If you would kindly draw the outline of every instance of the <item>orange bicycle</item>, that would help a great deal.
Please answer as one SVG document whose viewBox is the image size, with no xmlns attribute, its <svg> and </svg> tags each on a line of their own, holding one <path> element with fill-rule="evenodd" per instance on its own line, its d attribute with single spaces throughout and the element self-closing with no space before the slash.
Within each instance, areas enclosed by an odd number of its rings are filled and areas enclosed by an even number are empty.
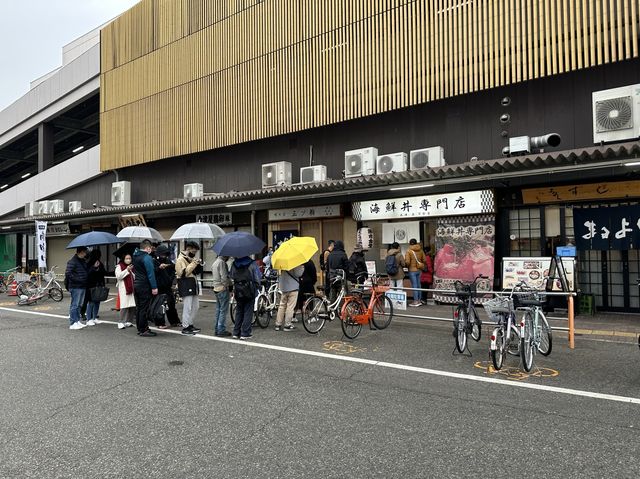
<svg viewBox="0 0 640 479">
<path fill-rule="evenodd" d="M 393 315 L 393 305 L 390 299 L 386 295 L 386 291 L 390 290 L 389 283 L 389 278 L 378 275 L 373 275 L 372 280 L 371 295 L 368 306 L 365 304 L 361 294 L 352 295 L 345 297 L 341 313 L 341 324 L 344 335 L 350 339 L 354 339 L 360 334 L 363 324 L 369 324 L 371 329 L 384 329 L 388 327 L 391 322 Z"/>
</svg>

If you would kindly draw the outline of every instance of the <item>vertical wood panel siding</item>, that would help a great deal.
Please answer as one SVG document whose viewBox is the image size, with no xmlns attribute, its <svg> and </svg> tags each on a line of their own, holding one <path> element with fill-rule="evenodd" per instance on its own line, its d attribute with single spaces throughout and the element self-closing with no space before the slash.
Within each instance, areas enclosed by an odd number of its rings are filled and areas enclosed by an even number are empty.
<svg viewBox="0 0 640 479">
<path fill-rule="evenodd" d="M 101 162 L 103 171 L 298 131 L 454 96 L 638 56 L 638 0 L 202 0 L 143 0 L 101 31 Z"/>
</svg>

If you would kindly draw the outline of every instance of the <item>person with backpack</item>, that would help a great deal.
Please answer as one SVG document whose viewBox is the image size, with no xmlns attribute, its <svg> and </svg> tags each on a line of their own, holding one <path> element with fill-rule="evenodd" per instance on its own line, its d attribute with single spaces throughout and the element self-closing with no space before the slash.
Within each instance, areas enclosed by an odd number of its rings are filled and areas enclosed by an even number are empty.
<svg viewBox="0 0 640 479">
<path fill-rule="evenodd" d="M 300 265 L 290 270 L 280 271 L 279 280 L 279 287 L 282 293 L 281 299 L 276 318 L 275 331 L 291 331 L 296 329 L 292 321 L 300 287 L 300 279 L 304 272 L 304 265 Z"/>
<path fill-rule="evenodd" d="M 421 273 L 425 267 L 426 261 L 425 255 L 422 246 L 418 243 L 416 239 L 412 238 L 409 243 L 409 249 L 405 256 L 405 262 L 407 266 L 413 290 L 413 302 L 408 305 L 412 307 L 422 306 L 420 286 L 420 277 Z"/>
<path fill-rule="evenodd" d="M 173 293 L 173 281 L 175 277 L 175 266 L 169 257 L 171 252 L 170 248 L 164 244 L 160 244 L 155 251 L 155 258 L 154 262 L 155 270 L 158 286 L 159 294 L 164 294 L 166 299 L 166 318 L 169 322 L 169 326 L 166 325 L 164 316 L 157 316 L 156 326 L 160 329 L 179 326 L 181 322 L 176 309 L 175 297 Z"/>
<path fill-rule="evenodd" d="M 330 301 L 333 302 L 337 296 L 341 286 L 340 284 L 332 285 L 332 281 L 335 279 L 338 270 L 344 270 L 345 274 L 347 274 L 349 269 L 349 261 L 344 248 L 344 244 L 341 240 L 337 240 L 333 246 L 333 248 L 328 257 L 325 264 L 327 271 L 327 283 L 330 287 Z"/>
<path fill-rule="evenodd" d="M 175 269 L 178 282 L 185 280 L 194 285 L 193 287 L 189 289 L 189 294 L 184 294 L 185 287 L 181 293 L 183 303 L 182 324 L 182 334 L 187 335 L 194 335 L 202 330 L 194 326 L 194 320 L 199 308 L 198 286 L 197 281 L 197 275 L 201 274 L 203 269 L 201 259 L 196 257 L 196 253 L 200 249 L 198 243 L 192 241 L 188 241 L 185 246 L 185 250 L 181 252 L 176 261 Z"/>
<path fill-rule="evenodd" d="M 233 283 L 234 298 L 236 302 L 235 321 L 232 335 L 233 339 L 247 340 L 252 338 L 252 324 L 254 309 L 255 297 L 257 296 L 260 286 L 261 276 L 257 265 L 249 256 L 235 259 L 231 267 L 230 275 Z"/>
<path fill-rule="evenodd" d="M 328 258 L 335 246 L 335 240 L 328 240 L 327 247 L 320 256 L 320 268 L 323 273 L 324 287 L 325 295 L 328 297 L 330 293 L 331 284 L 330 283 L 329 274 L 327 266 Z"/>
<path fill-rule="evenodd" d="M 152 250 L 152 246 L 150 240 L 144 240 L 134 252 L 133 257 L 133 262 L 136 272 L 134 280 L 134 293 L 135 303 L 137 307 L 136 316 L 136 322 L 139 336 L 144 337 L 152 337 L 158 334 L 149 330 L 149 321 L 151 304 L 152 298 L 158 294 L 158 289 L 153 260 L 151 256 Z"/>
<path fill-rule="evenodd" d="M 400 250 L 400 245 L 396 241 L 389 246 L 385 260 L 385 268 L 386 272 L 389 277 L 391 286 L 393 288 L 402 288 L 405 276 L 404 269 L 406 265 L 404 257 Z"/>
<path fill-rule="evenodd" d="M 368 276 L 368 272 L 363 250 L 361 246 L 357 245 L 349 259 L 349 266 L 347 278 L 352 284 L 364 284 L 364 283 Z"/>
<path fill-rule="evenodd" d="M 296 310 L 301 312 L 308 295 L 315 295 L 315 285 L 317 281 L 317 271 L 313 260 L 309 260 L 304 265 L 304 271 L 300 280 L 300 287 L 296 306 Z M 295 315 L 292 322 L 296 322 Z"/>
</svg>

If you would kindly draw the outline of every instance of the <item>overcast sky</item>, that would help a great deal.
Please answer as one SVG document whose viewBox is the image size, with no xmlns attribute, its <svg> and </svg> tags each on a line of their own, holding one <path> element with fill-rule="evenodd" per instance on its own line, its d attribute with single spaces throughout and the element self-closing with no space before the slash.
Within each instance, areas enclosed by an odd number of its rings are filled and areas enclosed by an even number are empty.
<svg viewBox="0 0 640 479">
<path fill-rule="evenodd" d="M 30 82 L 60 66 L 62 62 L 62 47 L 68 43 L 115 17 L 137 3 L 140 0 L 0 0 L 0 110 L 5 108 L 28 91 Z"/>
</svg>

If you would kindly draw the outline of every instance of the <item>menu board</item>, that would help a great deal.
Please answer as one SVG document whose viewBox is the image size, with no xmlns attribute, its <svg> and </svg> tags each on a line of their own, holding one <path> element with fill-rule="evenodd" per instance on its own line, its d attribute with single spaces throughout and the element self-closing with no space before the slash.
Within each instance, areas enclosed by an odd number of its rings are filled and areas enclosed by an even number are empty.
<svg viewBox="0 0 640 479">
<path fill-rule="evenodd" d="M 549 270 L 551 263 L 551 257 L 508 257 L 503 259 L 502 284 L 504 289 L 510 289 L 523 280 L 530 288 L 540 290 L 545 290 L 544 278 L 549 274 Z M 562 263 L 566 273 L 568 285 L 571 291 L 575 291 L 574 271 L 575 273 L 575 259 L 570 257 L 562 257 Z M 554 279 L 553 291 L 562 291 L 560 279 Z"/>
</svg>

